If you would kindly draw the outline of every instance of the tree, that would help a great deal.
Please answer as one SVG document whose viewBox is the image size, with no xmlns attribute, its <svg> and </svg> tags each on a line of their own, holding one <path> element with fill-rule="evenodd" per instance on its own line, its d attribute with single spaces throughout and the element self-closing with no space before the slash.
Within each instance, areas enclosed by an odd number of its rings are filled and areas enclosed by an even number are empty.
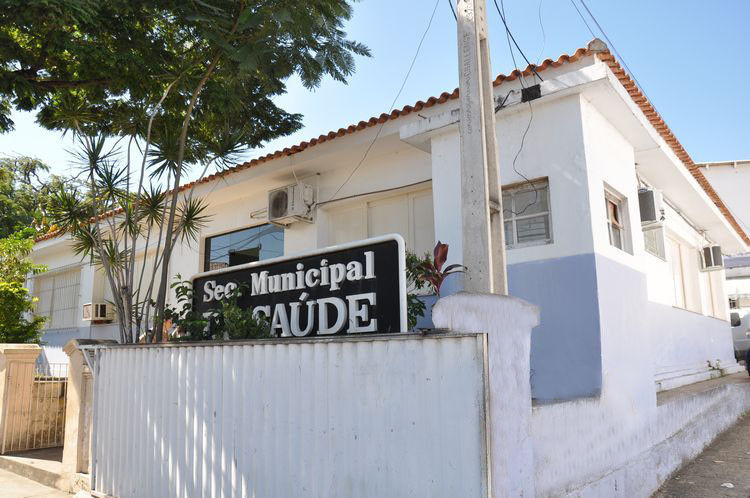
<svg viewBox="0 0 750 498">
<path fill-rule="evenodd" d="M 26 229 L 16 233 L 4 239 L 0 239 L 0 282 L 15 283 L 23 285 L 30 274 L 38 274 L 46 271 L 46 266 L 34 264 L 29 258 L 31 252 L 33 247 L 33 239 L 34 231 L 30 229 Z"/>
<path fill-rule="evenodd" d="M 27 157 L 6 157 L 0 159 L 0 238 L 7 237 L 16 231 L 29 227 L 38 232 L 44 232 L 49 229 L 47 216 L 53 192 L 60 188 L 64 183 L 72 181 L 71 179 L 49 174 L 49 166 L 36 159 Z"/>
<path fill-rule="evenodd" d="M 46 319 L 45 317 L 31 316 L 30 320 L 24 316 L 33 312 L 35 298 L 29 297 L 27 289 L 17 282 L 8 282 L 0 281 L 0 343 L 34 343 L 39 342 L 42 331 L 42 327 Z"/>
<path fill-rule="evenodd" d="M 41 335 L 41 331 L 45 317 L 32 317 L 27 320 L 24 316 L 33 312 L 35 299 L 30 296 L 24 284 L 29 274 L 39 274 L 47 269 L 42 265 L 37 265 L 28 259 L 33 246 L 33 229 L 27 229 L 0 240 L 0 343 L 17 343 L 38 342 Z"/>
<path fill-rule="evenodd" d="M 89 0 L 9 0 L 0 9 L 0 127 L 12 128 L 8 109 L 36 110 L 38 121 L 47 128 L 73 132 L 80 143 L 87 183 L 86 189 L 67 188 L 58 195 L 54 218 L 62 230 L 72 234 L 80 253 L 101 264 L 114 295 L 122 342 L 133 342 L 144 331 L 150 341 L 163 325 L 171 254 L 178 239 L 191 240 L 204 219 L 202 200 L 193 198 L 193 191 L 179 192 L 178 188 L 190 165 L 199 167 L 199 179 L 212 167 L 225 167 L 242 151 L 300 128 L 301 116 L 276 107 L 272 99 L 285 91 L 285 81 L 296 73 L 307 88 L 315 88 L 326 75 L 344 82 L 354 69 L 354 55 L 370 55 L 366 46 L 347 39 L 342 27 L 353 11 L 348 0 L 161 1 L 123 0 L 100 2 Z M 157 246 L 153 267 L 136 269 L 136 252 L 145 244 Z M 105 137 L 118 137 L 126 159 L 107 149 Z M 138 167 L 130 162 L 132 147 L 141 148 L 144 159 Z M 151 180 L 158 180 L 169 186 L 164 190 L 146 185 Z M 103 209 L 109 209 L 118 216 L 99 217 Z M 151 303 L 154 312 L 153 329 L 149 329 Z"/>
</svg>

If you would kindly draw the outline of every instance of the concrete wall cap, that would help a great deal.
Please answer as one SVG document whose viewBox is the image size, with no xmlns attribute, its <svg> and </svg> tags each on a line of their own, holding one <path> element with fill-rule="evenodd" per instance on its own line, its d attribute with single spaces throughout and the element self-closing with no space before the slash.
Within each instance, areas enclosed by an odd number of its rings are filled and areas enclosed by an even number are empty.
<svg viewBox="0 0 750 498">
<path fill-rule="evenodd" d="M 513 296 L 481 293 L 460 292 L 440 299 L 434 306 L 432 312 L 432 320 L 437 329 L 448 329 L 462 332 L 487 333 L 497 329 L 512 328 L 516 329 L 521 328 L 529 331 L 540 323 L 540 311 L 538 306 Z"/>
<path fill-rule="evenodd" d="M 106 345 L 114 345 L 119 344 L 113 340 L 107 340 L 85 339 L 79 338 L 77 339 L 73 339 L 67 342 L 63 348 L 63 351 L 70 357 L 74 352 L 79 350 L 83 346 Z"/>
<path fill-rule="evenodd" d="M 34 354 L 38 355 L 41 351 L 41 347 L 36 344 L 0 344 L 0 354 L 9 355 Z"/>
</svg>

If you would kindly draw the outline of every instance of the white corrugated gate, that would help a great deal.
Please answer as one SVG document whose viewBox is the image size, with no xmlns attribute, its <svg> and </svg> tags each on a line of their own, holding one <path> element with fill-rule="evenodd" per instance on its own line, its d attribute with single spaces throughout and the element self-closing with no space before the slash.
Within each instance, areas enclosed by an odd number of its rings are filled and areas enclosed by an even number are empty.
<svg viewBox="0 0 750 498">
<path fill-rule="evenodd" d="M 94 490 L 121 497 L 472 497 L 487 496 L 485 335 L 454 334 L 429 336 L 409 335 L 330 340 L 207 345 L 126 346 L 98 350 L 95 380 L 94 449 Z"/>
</svg>

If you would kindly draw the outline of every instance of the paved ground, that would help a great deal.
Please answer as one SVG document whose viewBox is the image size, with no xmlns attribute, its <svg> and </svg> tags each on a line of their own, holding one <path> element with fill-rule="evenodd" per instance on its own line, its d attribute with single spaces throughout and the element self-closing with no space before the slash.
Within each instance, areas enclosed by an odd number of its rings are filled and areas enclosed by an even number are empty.
<svg viewBox="0 0 750 498">
<path fill-rule="evenodd" d="M 74 496 L 50 487 L 45 486 L 26 478 L 8 471 L 0 469 L 0 495 L 4 498 L 31 498 L 35 497 L 54 498 L 68 498 Z"/>
<path fill-rule="evenodd" d="M 750 497 L 750 414 L 746 416 L 718 438 L 701 454 L 694 460 L 681 469 L 655 494 L 653 498 L 706 498 L 740 497 L 745 498 Z"/>
</svg>

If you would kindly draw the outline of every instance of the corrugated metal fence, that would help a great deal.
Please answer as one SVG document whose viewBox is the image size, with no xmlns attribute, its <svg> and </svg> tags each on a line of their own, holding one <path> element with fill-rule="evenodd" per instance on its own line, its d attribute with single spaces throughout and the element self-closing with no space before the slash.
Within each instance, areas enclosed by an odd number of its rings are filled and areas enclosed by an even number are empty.
<svg viewBox="0 0 750 498">
<path fill-rule="evenodd" d="M 122 497 L 487 497 L 486 378 L 485 357 L 486 335 L 455 334 L 430 336 L 408 335 L 330 340 L 209 345 L 182 345 L 113 347 L 96 351 L 93 484 L 96 491 Z"/>
</svg>

